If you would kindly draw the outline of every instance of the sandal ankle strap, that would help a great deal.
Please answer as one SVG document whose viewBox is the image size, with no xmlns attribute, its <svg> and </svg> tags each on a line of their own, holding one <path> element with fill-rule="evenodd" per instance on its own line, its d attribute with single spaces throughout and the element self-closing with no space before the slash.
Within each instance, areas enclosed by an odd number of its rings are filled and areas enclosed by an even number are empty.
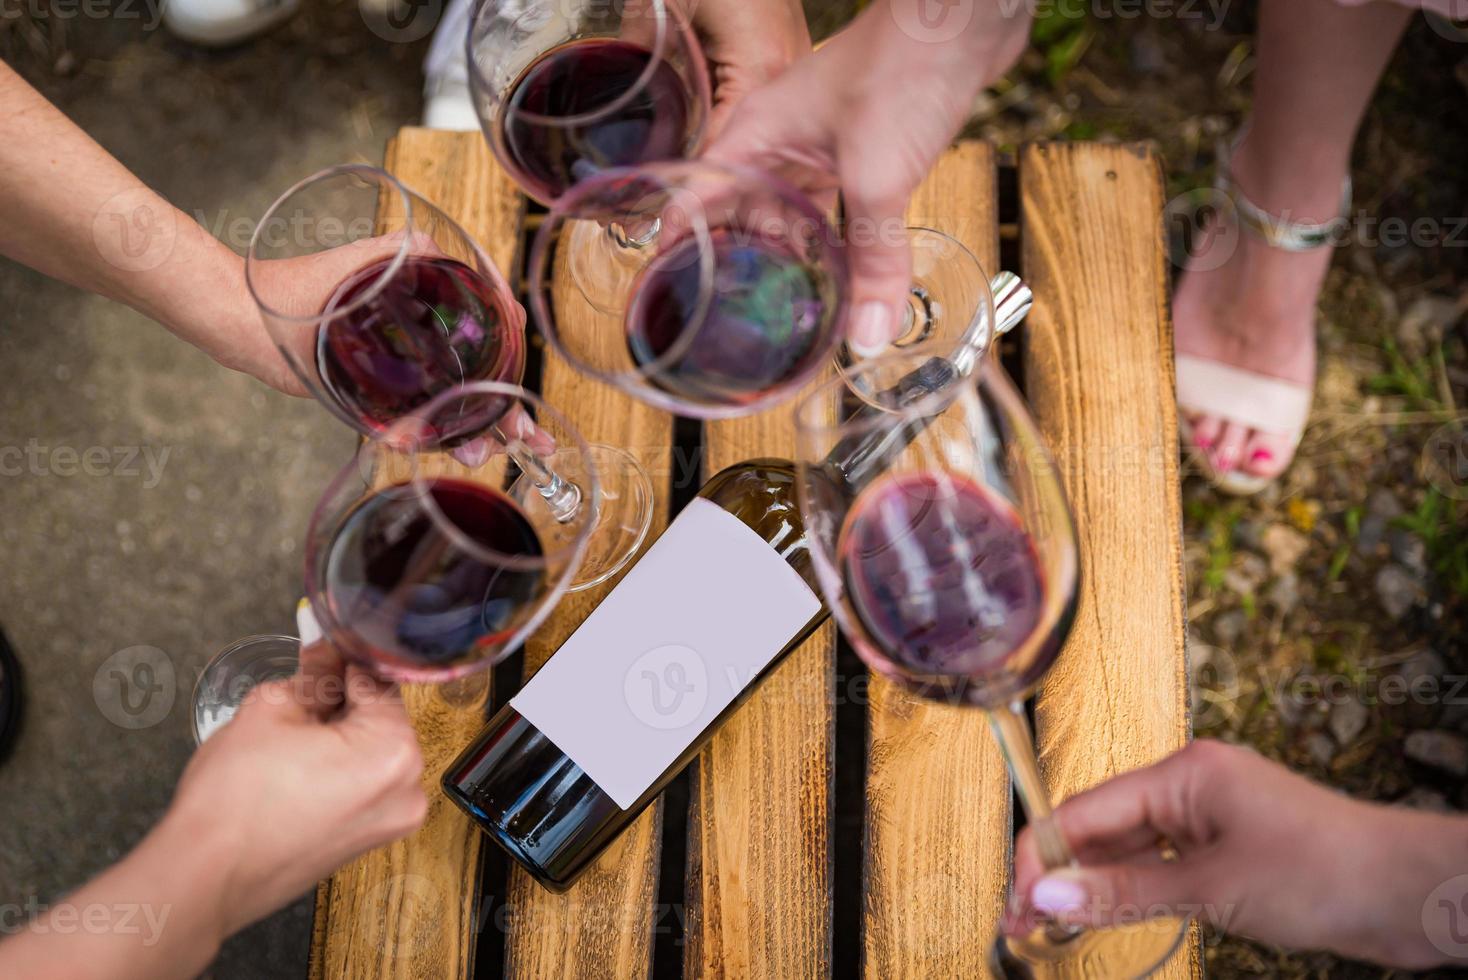
<svg viewBox="0 0 1468 980">
<path fill-rule="evenodd" d="M 1292 221 L 1266 211 L 1249 199 L 1234 179 L 1231 172 L 1232 155 L 1248 130 L 1239 133 L 1231 146 L 1220 143 L 1215 189 L 1231 201 L 1242 227 L 1271 246 L 1288 252 L 1305 252 L 1335 244 L 1349 227 L 1354 185 L 1349 174 L 1343 182 L 1340 214 L 1329 221 L 1318 223 Z"/>
</svg>

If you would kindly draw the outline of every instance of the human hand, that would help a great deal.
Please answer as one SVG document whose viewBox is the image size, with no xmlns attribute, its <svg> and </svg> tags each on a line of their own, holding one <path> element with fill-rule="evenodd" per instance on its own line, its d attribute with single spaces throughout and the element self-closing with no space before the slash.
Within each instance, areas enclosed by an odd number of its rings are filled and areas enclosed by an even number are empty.
<svg viewBox="0 0 1468 980">
<path fill-rule="evenodd" d="M 219 939 L 279 908 L 358 854 L 413 832 L 428 812 L 422 780 L 422 759 L 415 734 L 396 688 L 351 665 L 345 668 L 345 708 L 325 722 L 317 718 L 311 698 L 299 696 L 296 682 L 282 681 L 257 686 L 235 717 L 200 747 L 186 769 L 160 831 L 178 841 L 179 848 L 207 849 L 218 902 Z"/>
<path fill-rule="evenodd" d="M 924 35 L 912 7 L 923 0 L 888 0 L 876 3 L 840 35 L 743 99 L 705 155 L 711 159 L 752 166 L 784 177 L 815 197 L 839 189 L 843 195 L 847 242 L 851 253 L 853 315 L 848 337 L 857 353 L 876 354 L 896 337 L 911 280 L 904 214 L 910 195 L 961 126 L 979 89 L 998 78 L 1020 56 L 1028 37 L 1028 5 L 977 0 L 962 31 L 941 39 Z"/>
<path fill-rule="evenodd" d="M 1034 834 L 1027 828 L 1018 839 L 1015 857 L 1015 902 L 1002 925 L 1008 935 L 1023 933 L 1041 917 L 1094 926 L 1137 921 L 1138 912 L 1201 916 L 1223 930 L 1291 948 L 1325 948 L 1349 956 L 1410 969 L 1426 968 L 1446 961 L 1424 932 L 1423 907 L 1432 889 L 1468 868 L 1468 821 L 1456 817 L 1369 804 L 1335 793 L 1247 750 L 1213 741 L 1199 741 L 1153 766 L 1122 775 L 1062 803 L 1054 817 L 1081 867 L 1044 874 Z M 1177 851 L 1177 861 L 1163 861 L 1158 845 L 1164 839 Z"/>
<path fill-rule="evenodd" d="M 697 33 L 713 79 L 712 108 L 705 136 L 710 140 L 717 137 L 742 99 L 779 75 L 798 58 L 810 52 L 811 42 L 802 5 L 792 0 L 683 0 L 693 8 L 692 23 Z"/>
</svg>

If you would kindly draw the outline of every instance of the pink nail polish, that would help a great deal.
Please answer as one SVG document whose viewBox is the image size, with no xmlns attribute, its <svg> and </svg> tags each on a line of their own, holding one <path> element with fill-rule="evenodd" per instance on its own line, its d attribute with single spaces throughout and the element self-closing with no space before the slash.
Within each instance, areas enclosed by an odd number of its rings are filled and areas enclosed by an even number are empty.
<svg viewBox="0 0 1468 980">
<path fill-rule="evenodd" d="M 1200 449 L 1206 450 L 1212 447 L 1213 441 L 1210 439 L 1202 437 L 1195 437 L 1194 440 L 1195 445 Z"/>
<path fill-rule="evenodd" d="M 1031 900 L 1036 909 L 1052 915 L 1061 915 L 1077 911 L 1085 906 L 1087 899 L 1086 892 L 1078 882 L 1056 877 L 1047 877 L 1037 882 L 1031 893 Z"/>
<path fill-rule="evenodd" d="M 1256 462 L 1270 461 L 1274 458 L 1273 453 L 1266 449 L 1256 449 L 1251 456 L 1251 461 Z"/>
</svg>

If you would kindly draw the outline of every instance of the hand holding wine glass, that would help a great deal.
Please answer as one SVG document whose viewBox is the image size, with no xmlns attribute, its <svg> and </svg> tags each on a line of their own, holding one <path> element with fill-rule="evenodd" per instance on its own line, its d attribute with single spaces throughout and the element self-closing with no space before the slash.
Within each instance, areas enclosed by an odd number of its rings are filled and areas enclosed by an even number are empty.
<svg viewBox="0 0 1468 980">
<path fill-rule="evenodd" d="M 246 278 L 270 335 L 303 383 L 327 409 L 369 439 L 381 440 L 395 423 L 457 386 L 488 382 L 519 384 L 525 365 L 524 312 L 494 263 L 469 234 L 441 210 L 378 167 L 344 165 L 326 169 L 299 182 L 282 194 L 257 226 L 246 262 Z M 607 577 L 630 558 L 651 523 L 652 487 L 636 458 L 614 446 L 587 447 L 597 460 L 573 459 L 558 467 L 555 441 L 527 426 L 522 402 L 514 398 L 465 397 L 435 411 L 434 444 L 414 448 L 451 451 L 465 463 L 498 449 L 506 451 L 569 528 L 595 521 L 595 543 L 575 588 L 584 588 Z M 586 512 L 591 496 L 564 470 L 583 468 L 598 471 L 604 490 L 600 509 Z"/>
<path fill-rule="evenodd" d="M 344 709 L 323 722 L 289 680 L 256 686 L 231 722 L 202 744 L 183 773 L 165 824 L 192 826 L 200 841 L 217 841 L 223 934 L 230 934 L 289 901 L 356 855 L 413 831 L 425 819 L 427 803 L 422 784 L 422 759 L 415 733 L 396 688 L 354 665 L 344 672 Z"/>
<path fill-rule="evenodd" d="M 1098 929 L 1148 910 L 1203 916 L 1219 929 L 1293 949 L 1322 949 L 1405 969 L 1424 969 L 1450 962 L 1423 931 L 1424 904 L 1436 887 L 1468 866 L 1468 821 L 1460 816 L 1383 806 L 1356 800 L 1309 781 L 1245 748 L 1201 740 L 1147 768 L 1125 773 L 1057 806 L 1054 821 L 1081 862 L 1079 869 L 1046 873 L 1033 832 L 1022 831 L 1015 852 L 1015 901 L 1002 927 L 1013 936 L 1030 932 L 1039 916 Z M 1159 838 L 1176 850 L 1176 861 L 1158 860 Z"/>
<path fill-rule="evenodd" d="M 193 754 L 163 818 L 124 859 L 69 895 L 52 899 L 31 928 L 15 929 L 0 941 L 0 974 L 9 977 L 89 976 L 145 980 L 193 977 L 205 972 L 226 937 L 303 895 L 321 879 L 360 854 L 415 831 L 428 810 L 418 739 L 395 689 L 354 668 L 348 668 L 345 709 L 328 721 L 319 720 L 285 680 L 259 686 L 233 720 Z M 95 910 L 113 909 L 112 928 L 91 928 Z M 89 928 L 76 929 L 84 912 Z"/>
<path fill-rule="evenodd" d="M 858 653 L 874 670 L 922 696 L 985 710 L 1008 764 L 1044 867 L 1051 873 L 1074 867 L 1076 860 L 1056 827 L 1034 750 L 1023 701 L 1055 661 L 1071 629 L 1079 593 L 1079 555 L 1074 525 L 1057 470 L 1022 400 L 994 357 L 982 357 L 971 374 L 919 347 L 863 362 L 805 397 L 795 412 L 801 459 L 799 491 L 814 566 L 828 604 Z M 992 963 L 999 976 L 1144 976 L 1168 957 L 1184 933 L 1176 919 L 1133 924 L 1125 928 L 1086 929 L 1046 918 L 1024 934 L 999 937 Z M 862 404 L 848 419 L 846 406 L 853 393 Z"/>
<path fill-rule="evenodd" d="M 705 154 L 707 159 L 755 167 L 782 176 L 812 196 L 840 189 L 852 253 L 853 301 L 852 342 L 862 354 L 877 353 L 900 334 L 903 298 L 910 281 L 904 214 L 908 198 L 961 126 L 979 89 L 1000 76 L 1018 57 L 1027 41 L 1030 5 L 984 0 L 952 8 L 946 16 L 969 18 L 961 31 L 924 32 L 920 0 L 878 0 L 839 35 L 745 98 Z"/>
</svg>

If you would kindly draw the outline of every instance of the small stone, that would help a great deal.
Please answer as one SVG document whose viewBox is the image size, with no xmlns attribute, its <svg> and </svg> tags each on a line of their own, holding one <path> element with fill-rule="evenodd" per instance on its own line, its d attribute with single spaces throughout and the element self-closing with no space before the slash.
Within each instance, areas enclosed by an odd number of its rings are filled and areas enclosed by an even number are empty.
<svg viewBox="0 0 1468 980">
<path fill-rule="evenodd" d="M 1377 281 L 1376 286 L 1376 295 L 1379 303 L 1382 320 L 1389 323 L 1398 321 L 1400 314 L 1400 306 L 1395 292 L 1384 284 Z"/>
<path fill-rule="evenodd" d="M 1396 498 L 1396 494 L 1384 487 L 1378 487 L 1367 501 L 1367 514 L 1361 520 L 1361 533 L 1356 534 L 1356 545 L 1363 555 L 1371 555 L 1386 535 L 1387 525 L 1394 518 L 1402 513 L 1402 502 Z"/>
<path fill-rule="evenodd" d="M 1162 72 L 1168 66 L 1161 42 L 1156 34 L 1150 31 L 1138 31 L 1133 34 L 1130 45 L 1132 66 L 1139 74 L 1150 75 Z"/>
<path fill-rule="evenodd" d="M 1409 688 L 1427 682 L 1434 682 L 1443 677 L 1446 667 L 1443 658 L 1431 649 L 1422 649 L 1403 659 L 1396 669 L 1396 673 L 1403 678 Z"/>
<path fill-rule="evenodd" d="M 1460 777 L 1468 777 L 1468 738 L 1453 732 L 1437 730 L 1411 732 L 1405 741 L 1404 750 L 1408 758 L 1428 766 L 1445 771 Z"/>
<path fill-rule="evenodd" d="M 1427 572 L 1427 562 L 1426 545 L 1419 536 L 1402 528 L 1393 528 L 1388 533 L 1388 542 L 1392 559 L 1421 576 L 1425 576 Z"/>
<path fill-rule="evenodd" d="M 1306 736 L 1304 744 L 1312 759 L 1321 766 L 1328 766 L 1334 757 L 1336 748 L 1330 737 L 1320 732 L 1313 732 Z"/>
<path fill-rule="evenodd" d="M 1268 577 L 1269 570 L 1264 560 L 1258 555 L 1248 552 L 1244 552 L 1236 555 L 1232 566 L 1223 572 L 1222 579 L 1225 586 L 1231 591 L 1239 595 L 1253 594 Z"/>
<path fill-rule="evenodd" d="M 1386 565 L 1377 572 L 1374 584 L 1378 599 L 1382 607 L 1392 619 L 1399 620 L 1416 605 L 1425 599 L 1425 591 L 1419 581 L 1405 569 L 1398 565 Z"/>
<path fill-rule="evenodd" d="M 1397 801 L 1397 805 L 1430 812 L 1451 812 L 1453 808 L 1442 794 L 1422 787 L 1416 787 Z"/>
<path fill-rule="evenodd" d="M 1247 626 L 1248 617 L 1243 609 L 1233 609 L 1213 617 L 1212 622 L 1212 632 L 1217 644 L 1231 648 L 1242 635 Z"/>
<path fill-rule="evenodd" d="M 1298 575 L 1294 572 L 1290 571 L 1278 577 L 1269 588 L 1265 596 L 1266 600 L 1276 607 L 1282 615 L 1287 615 L 1297 607 L 1300 600 Z"/>
<path fill-rule="evenodd" d="M 1384 540 L 1387 529 L 1387 519 L 1379 515 L 1367 513 L 1361 520 L 1355 544 L 1357 553 L 1365 557 L 1373 557 Z"/>
<path fill-rule="evenodd" d="M 1396 327 L 1396 336 L 1404 354 L 1410 357 L 1420 357 L 1441 341 L 1445 333 L 1458 319 L 1461 313 L 1455 300 L 1445 296 L 1423 296 L 1413 302 L 1402 316 Z"/>
<path fill-rule="evenodd" d="M 1234 543 L 1236 547 L 1253 551 L 1262 551 L 1262 539 L 1265 526 L 1261 521 L 1245 518 L 1235 522 L 1232 535 Z"/>
<path fill-rule="evenodd" d="M 1319 728 L 1323 715 L 1323 707 L 1319 698 L 1319 685 L 1306 673 L 1295 678 L 1294 682 L 1279 693 L 1275 701 L 1276 709 L 1282 721 L 1289 727 L 1302 730 L 1313 731 Z"/>
<path fill-rule="evenodd" d="M 1328 721 L 1328 727 L 1336 742 L 1343 746 L 1352 743 L 1364 731 L 1370 716 L 1369 708 L 1354 698 L 1336 703 L 1331 709 Z"/>
<path fill-rule="evenodd" d="M 1269 567 L 1272 573 L 1278 576 L 1293 569 L 1309 547 L 1309 539 L 1298 531 L 1284 524 L 1272 524 L 1262 533 L 1262 547 L 1269 559 Z"/>
</svg>

